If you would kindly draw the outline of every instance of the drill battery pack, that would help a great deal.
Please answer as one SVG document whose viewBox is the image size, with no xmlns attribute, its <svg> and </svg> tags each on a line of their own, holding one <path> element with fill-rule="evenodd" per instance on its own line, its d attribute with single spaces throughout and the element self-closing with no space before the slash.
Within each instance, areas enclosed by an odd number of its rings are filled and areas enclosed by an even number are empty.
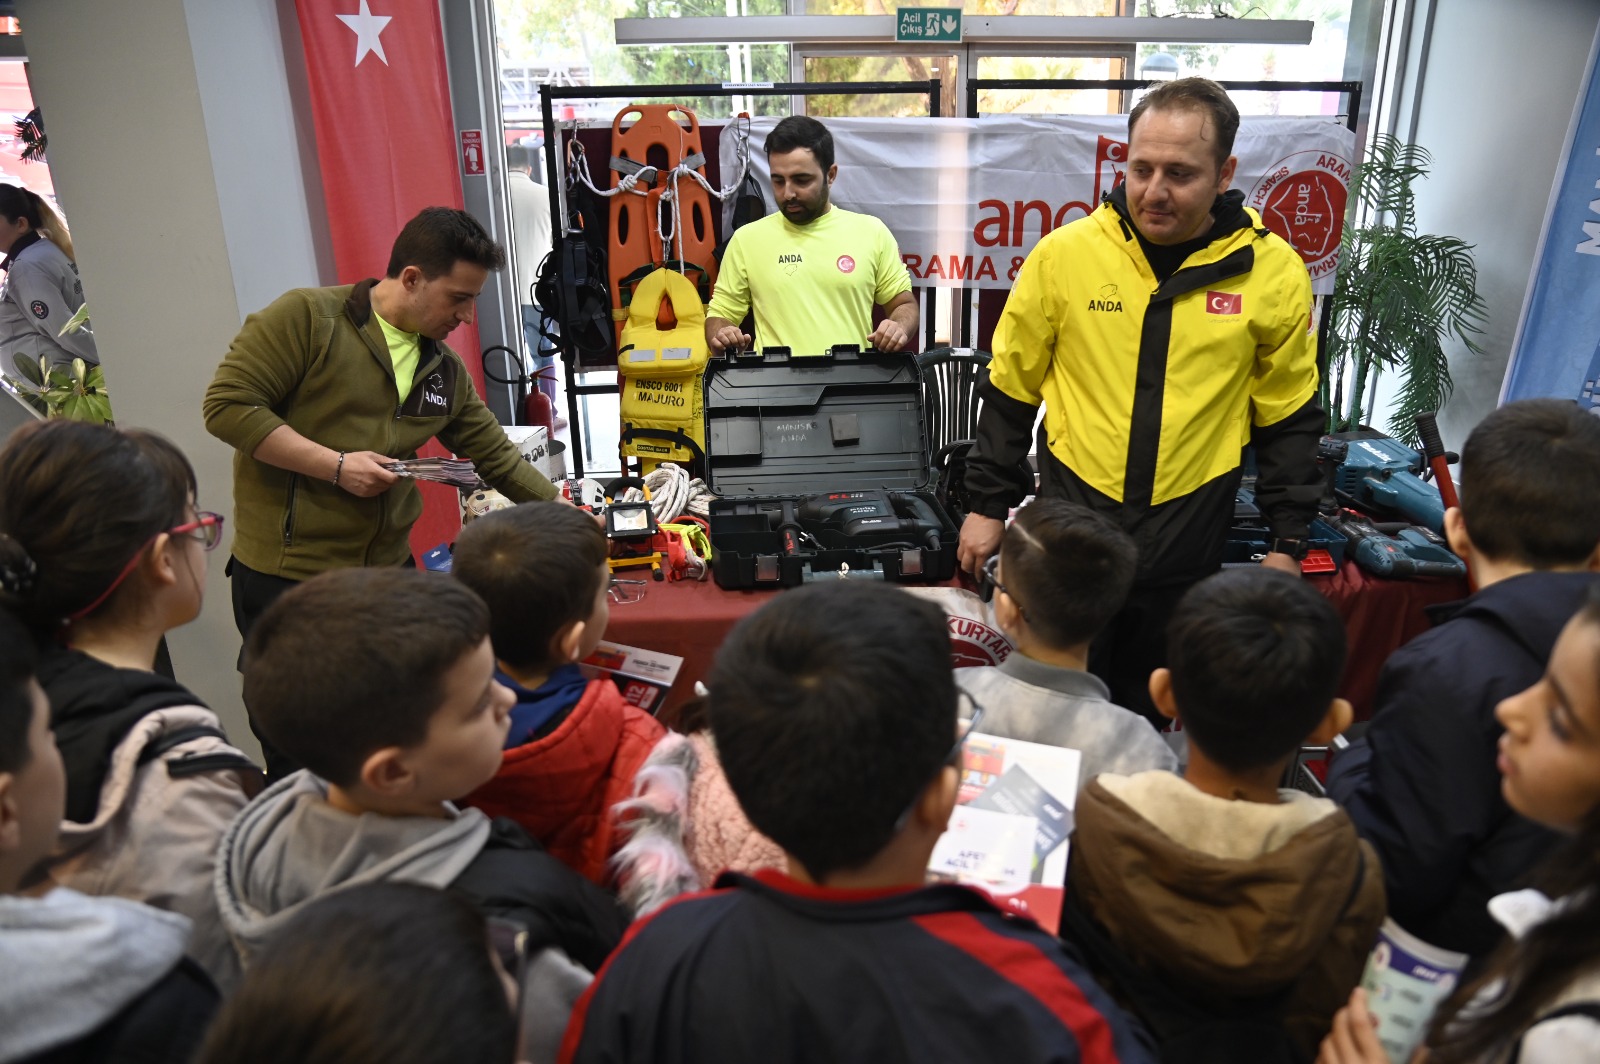
<svg viewBox="0 0 1600 1064">
<path fill-rule="evenodd" d="M 823 579 L 861 579 L 937 583 L 954 575 L 959 527 L 935 496 L 920 369 L 913 354 L 875 352 L 844 345 L 819 356 L 794 356 L 786 349 L 726 353 L 707 363 L 704 401 L 708 486 L 717 497 L 710 509 L 713 575 L 719 586 L 731 589 L 790 587 Z"/>
</svg>

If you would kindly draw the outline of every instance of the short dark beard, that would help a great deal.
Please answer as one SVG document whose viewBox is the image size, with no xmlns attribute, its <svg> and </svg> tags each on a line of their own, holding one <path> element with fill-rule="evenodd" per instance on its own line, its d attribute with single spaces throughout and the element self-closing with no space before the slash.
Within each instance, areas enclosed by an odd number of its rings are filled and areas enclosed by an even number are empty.
<svg viewBox="0 0 1600 1064">
<path fill-rule="evenodd" d="M 827 213 L 831 204 L 826 192 L 819 207 L 815 209 L 807 207 L 803 215 L 798 217 L 792 216 L 787 209 L 782 209 L 783 217 L 792 224 L 802 226 L 808 225 Z"/>
</svg>

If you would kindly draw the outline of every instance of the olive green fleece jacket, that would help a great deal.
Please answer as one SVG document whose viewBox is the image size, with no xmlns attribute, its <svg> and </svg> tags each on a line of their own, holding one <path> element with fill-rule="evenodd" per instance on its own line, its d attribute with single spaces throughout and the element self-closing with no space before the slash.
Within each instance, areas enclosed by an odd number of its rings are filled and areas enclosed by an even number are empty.
<svg viewBox="0 0 1600 1064">
<path fill-rule="evenodd" d="M 408 533 L 423 509 L 417 485 L 406 478 L 378 496 L 360 499 L 327 481 L 274 467 L 251 456 L 274 429 L 284 424 L 315 442 L 339 451 L 375 451 L 401 460 L 435 437 L 453 453 L 472 459 L 481 477 L 515 502 L 553 498 L 557 489 L 524 460 L 478 395 L 459 355 L 424 336 L 412 390 L 401 402 L 386 341 L 371 306 L 372 279 L 353 285 L 292 290 L 246 320 L 205 394 L 203 409 L 207 431 L 235 448 L 233 556 L 253 570 L 299 581 L 336 568 L 402 564 L 410 554 Z"/>
</svg>

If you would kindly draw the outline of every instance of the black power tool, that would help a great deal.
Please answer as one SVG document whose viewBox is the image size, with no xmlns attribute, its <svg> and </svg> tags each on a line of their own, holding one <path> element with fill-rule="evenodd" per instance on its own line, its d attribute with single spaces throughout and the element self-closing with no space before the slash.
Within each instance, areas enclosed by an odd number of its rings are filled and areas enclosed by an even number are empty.
<svg viewBox="0 0 1600 1064">
<path fill-rule="evenodd" d="M 914 494 L 873 489 L 813 495 L 804 499 L 794 513 L 800 520 L 852 537 L 882 533 L 907 534 L 922 537 L 932 550 L 939 550 L 940 521 L 927 501 Z M 784 516 L 786 524 L 790 516 L 786 506 Z"/>
</svg>

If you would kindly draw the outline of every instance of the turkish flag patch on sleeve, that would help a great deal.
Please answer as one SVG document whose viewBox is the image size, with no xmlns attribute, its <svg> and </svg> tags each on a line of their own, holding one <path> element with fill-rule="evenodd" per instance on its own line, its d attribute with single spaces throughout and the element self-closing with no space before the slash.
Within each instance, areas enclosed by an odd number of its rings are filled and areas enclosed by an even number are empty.
<svg viewBox="0 0 1600 1064">
<path fill-rule="evenodd" d="M 1206 295 L 1206 313 L 1222 315 L 1237 315 L 1242 313 L 1242 293 L 1231 293 L 1216 291 L 1208 291 Z"/>
</svg>

